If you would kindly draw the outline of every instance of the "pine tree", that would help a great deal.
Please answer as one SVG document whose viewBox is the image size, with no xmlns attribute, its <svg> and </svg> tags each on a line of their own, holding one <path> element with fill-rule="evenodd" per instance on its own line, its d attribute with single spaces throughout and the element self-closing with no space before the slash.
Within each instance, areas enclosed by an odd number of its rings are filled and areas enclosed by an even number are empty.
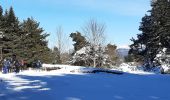
<svg viewBox="0 0 170 100">
<path fill-rule="evenodd" d="M 71 33 L 70 36 L 75 43 L 73 44 L 74 48 L 74 50 L 75 52 L 79 50 L 87 44 L 86 40 L 84 36 L 82 36 L 80 32 L 75 32 L 77 33 Z"/>
<path fill-rule="evenodd" d="M 33 19 L 34 18 L 29 18 L 21 23 L 15 15 L 15 13 L 12 7 L 10 7 L 10 9 L 5 11 L 4 16 L 3 14 L 3 10 L 1 6 L 0 7 L 0 30 L 1 34 L 0 34 L 2 38 L 1 39 L 1 45 L 0 45 L 2 53 L 1 54 L 1 59 L 2 57 L 4 58 L 12 56 L 14 54 L 16 55 L 18 59 L 22 59 L 27 61 L 27 63 L 30 63 L 34 61 L 35 60 L 42 60 L 42 62 L 49 63 L 51 63 L 53 58 L 54 58 L 52 55 L 52 50 L 49 49 L 47 45 L 46 37 L 50 35 L 46 33 L 45 34 L 43 28 L 40 27 L 38 22 Z"/>
<path fill-rule="evenodd" d="M 4 22 L 2 26 L 1 24 L 3 34 L 5 39 L 4 38 L 3 51 L 4 57 L 6 57 L 10 56 L 18 51 L 17 48 L 18 48 L 18 44 L 17 43 L 20 39 L 20 31 L 18 18 L 16 17 L 12 7 L 11 7 L 8 12 L 7 9 L 4 16 Z"/>
<path fill-rule="evenodd" d="M 2 19 L 3 15 L 3 9 L 0 5 L 0 19 Z"/>
<path fill-rule="evenodd" d="M 3 28 L 5 20 L 3 19 L 5 19 L 3 13 L 3 9 L 0 5 L 0 31 L 3 32 L 4 31 Z"/>
<path fill-rule="evenodd" d="M 149 48 L 152 49 L 150 46 L 150 43 L 154 43 L 149 40 L 153 37 L 154 37 L 152 31 L 152 21 L 153 23 L 151 16 L 145 15 L 142 19 L 141 26 L 140 24 L 139 30 L 143 32 L 142 33 L 137 35 L 137 39 L 132 38 L 131 41 L 133 41 L 133 44 L 130 45 L 131 48 L 129 52 L 130 54 L 134 54 L 133 55 L 137 61 L 142 60 L 143 60 L 149 56 L 151 55 L 147 53 L 150 53 L 148 52 Z"/>
<path fill-rule="evenodd" d="M 150 13 L 149 15 L 145 15 L 142 19 L 142 21 L 139 30 L 143 32 L 140 34 L 138 34 L 137 39 L 132 39 L 133 43 L 130 47 L 131 47 L 130 51 L 129 53 L 137 57 L 137 58 L 141 58 L 146 61 L 151 63 L 155 62 L 155 57 L 156 59 L 157 54 L 163 50 L 163 48 L 170 48 L 170 11 L 170 1 L 168 0 L 152 0 L 151 5 L 152 9 L 149 11 Z"/>
<path fill-rule="evenodd" d="M 2 26 L 4 22 L 3 10 L 1 6 L 0 7 L 0 31 L 2 34 Z"/>
<path fill-rule="evenodd" d="M 156 35 L 159 36 L 159 42 L 161 47 L 164 47 L 169 48 L 170 46 L 169 37 L 170 39 L 170 1 L 168 0 L 157 0 L 157 2 L 153 2 L 152 4 L 153 8 L 152 13 L 151 13 L 155 19 L 154 18 L 155 26 L 156 27 L 157 27 Z"/>
<path fill-rule="evenodd" d="M 2 7 L 0 6 L 0 63 L 2 61 L 3 57 L 2 53 L 3 41 L 3 28 L 1 26 L 2 26 L 4 22 L 3 11 Z"/>
<path fill-rule="evenodd" d="M 38 59 L 43 61 L 44 62 L 49 62 L 51 60 L 49 56 L 50 52 L 51 53 L 53 52 L 47 47 L 47 43 L 46 38 L 49 34 L 45 33 L 42 32 L 44 32 L 43 28 L 41 28 L 39 27 L 39 23 L 37 22 L 32 18 L 28 18 L 26 21 L 25 19 L 21 25 L 22 31 L 23 35 L 22 33 L 22 39 L 21 37 L 22 42 L 20 42 L 20 48 L 22 48 L 22 53 L 20 54 L 24 54 L 21 56 L 26 59 L 29 62 L 33 62 L 33 61 Z"/>
<path fill-rule="evenodd" d="M 170 1 L 168 0 L 159 0 L 155 1 L 152 1 L 151 7 L 152 6 L 151 12 L 152 22 L 152 38 L 150 38 L 150 45 L 149 43 L 150 48 L 149 49 L 151 53 L 152 54 L 150 58 L 152 57 L 152 60 L 150 61 L 154 61 L 156 56 L 159 52 L 163 50 L 163 48 L 169 48 L 170 44 L 169 40 L 170 34 L 170 11 L 169 13 L 170 9 Z"/>
</svg>

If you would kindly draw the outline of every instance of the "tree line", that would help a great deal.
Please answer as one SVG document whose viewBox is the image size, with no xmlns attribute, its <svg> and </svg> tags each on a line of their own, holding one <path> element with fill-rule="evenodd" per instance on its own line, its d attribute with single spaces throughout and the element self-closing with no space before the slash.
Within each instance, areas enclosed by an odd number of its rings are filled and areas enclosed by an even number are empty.
<svg viewBox="0 0 170 100">
<path fill-rule="evenodd" d="M 88 22 L 82 29 L 82 32 L 78 31 L 71 33 L 70 37 L 74 43 L 73 46 L 73 50 L 69 50 L 72 52 L 63 52 L 65 48 L 62 47 L 64 43 L 62 39 L 63 35 L 63 31 L 61 27 L 58 28 L 56 33 L 57 35 L 57 41 L 56 45 L 52 50 L 48 46 L 48 42 L 46 39 L 49 35 L 41 26 L 40 28 L 40 23 L 31 17 L 19 22 L 18 16 L 17 18 L 12 7 L 8 10 L 3 11 L 3 9 L 0 5 L 0 58 L 2 62 L 3 58 L 12 56 L 14 53 L 20 59 L 22 59 L 29 63 L 30 63 L 37 59 L 42 60 L 42 62 L 47 63 L 70 64 L 75 65 L 86 66 L 101 67 L 115 65 L 119 61 L 118 56 L 116 50 L 117 46 L 113 44 L 105 44 L 105 31 L 106 27 L 105 24 L 99 22 L 93 19 Z M 150 67 L 159 65 L 163 63 L 169 59 L 166 55 L 170 54 L 170 0 L 151 0 L 151 8 L 143 18 L 140 24 L 139 29 L 142 33 L 137 34 L 137 38 L 132 38 L 131 41 L 133 42 L 130 46 L 129 55 L 124 59 L 128 61 L 133 61 L 142 62 Z M 158 55 L 164 53 L 164 57 L 158 57 Z M 170 62 L 170 60 L 167 61 Z"/>
<path fill-rule="evenodd" d="M 37 59 L 41 60 L 46 63 L 50 63 L 53 58 L 50 56 L 52 51 L 48 48 L 47 44 L 48 42 L 46 39 L 47 36 L 49 36 L 49 34 L 45 33 L 43 28 L 38 24 L 41 24 L 32 18 L 27 18 L 26 20 L 20 21 L 19 20 L 16 16 L 12 7 L 8 10 L 3 11 L 3 9 L 0 5 L 0 48 L 1 52 L 0 57 L 1 55 L 1 61 L 5 58 L 11 57 L 11 56 L 15 54 L 16 55 L 18 59 L 22 59 L 28 63 L 28 64 L 33 62 L 33 61 Z"/>
<path fill-rule="evenodd" d="M 83 31 L 82 33 L 77 31 L 77 32 L 70 33 L 70 37 L 74 43 L 73 45 L 74 49 L 66 52 L 63 52 L 65 48 L 63 46 L 65 42 L 63 42 L 63 32 L 62 27 L 58 27 L 56 32 L 57 36 L 57 41 L 56 46 L 52 49 L 48 47 L 48 42 L 46 38 L 51 34 L 46 33 L 44 29 L 41 27 L 39 22 L 37 22 L 33 17 L 25 19 L 27 20 L 20 21 L 16 15 L 12 7 L 11 6 L 9 10 L 4 11 L 2 7 L 0 6 L 0 51 L 1 63 L 4 58 L 12 57 L 11 56 L 15 54 L 17 57 L 17 59 L 21 59 L 23 60 L 29 65 L 35 61 L 36 60 L 40 60 L 44 63 L 63 64 L 68 64 L 84 66 L 88 66 L 101 67 L 105 66 L 109 67 L 111 65 L 116 64 L 117 58 L 118 58 L 116 52 L 116 45 L 111 44 L 107 44 L 107 45 L 104 43 L 105 39 L 105 25 L 97 22 L 96 20 L 89 20 L 85 27 L 84 25 Z M 84 48 L 84 54 L 78 53 L 79 52 L 83 50 Z"/>
<path fill-rule="evenodd" d="M 67 64 L 82 66 L 100 67 L 104 67 L 108 68 L 114 65 L 118 64 L 118 56 L 116 50 L 117 46 L 113 44 L 106 44 L 105 41 L 105 31 L 106 27 L 105 24 L 101 23 L 94 19 L 92 19 L 88 21 L 82 29 L 82 32 L 77 31 L 70 34 L 70 37 L 74 43 L 73 45 L 74 49 L 72 51 L 70 55 L 70 59 L 68 61 L 67 59 Z M 59 30 L 58 29 L 57 34 L 60 33 L 60 35 L 56 35 L 60 37 L 61 37 L 61 30 Z M 61 44 L 58 44 L 59 51 L 60 53 L 61 45 Z M 61 39 L 59 39 L 58 43 L 60 43 Z M 62 58 L 62 56 L 58 57 L 61 59 Z"/>
</svg>

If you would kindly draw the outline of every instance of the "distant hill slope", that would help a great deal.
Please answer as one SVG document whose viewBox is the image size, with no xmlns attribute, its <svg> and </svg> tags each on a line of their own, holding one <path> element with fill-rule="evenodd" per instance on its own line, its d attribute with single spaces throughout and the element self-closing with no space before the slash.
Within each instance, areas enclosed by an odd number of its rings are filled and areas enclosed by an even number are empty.
<svg viewBox="0 0 170 100">
<path fill-rule="evenodd" d="M 117 51 L 119 57 L 123 58 L 128 55 L 129 49 L 127 48 L 118 48 Z"/>
</svg>

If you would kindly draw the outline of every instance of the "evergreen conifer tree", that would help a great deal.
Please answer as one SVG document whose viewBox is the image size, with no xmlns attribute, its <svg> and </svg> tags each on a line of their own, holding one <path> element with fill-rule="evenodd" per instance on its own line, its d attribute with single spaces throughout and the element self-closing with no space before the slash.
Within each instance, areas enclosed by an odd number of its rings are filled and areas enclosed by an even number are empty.
<svg viewBox="0 0 170 100">
<path fill-rule="evenodd" d="M 28 62 L 33 62 L 33 61 L 38 59 L 43 61 L 44 62 L 49 62 L 51 60 L 49 56 L 50 52 L 51 54 L 52 52 L 47 46 L 47 44 L 46 37 L 50 35 L 46 33 L 45 34 L 43 28 L 39 27 L 39 23 L 37 22 L 32 18 L 28 18 L 26 21 L 25 19 L 21 25 L 21 28 L 23 33 L 22 36 L 22 40 L 21 38 L 22 42 L 20 44 L 20 48 L 22 48 L 22 52 L 24 53 L 21 53 L 23 58 L 27 59 Z"/>
<path fill-rule="evenodd" d="M 8 12 L 7 9 L 4 16 L 4 22 L 2 26 L 1 24 L 3 34 L 5 39 L 4 40 L 3 47 L 3 51 L 4 57 L 10 56 L 18 51 L 17 48 L 18 50 L 18 46 L 17 42 L 18 43 L 20 39 L 19 36 L 20 38 L 20 34 L 19 21 L 17 17 L 16 17 L 12 7 L 11 7 Z"/>
<path fill-rule="evenodd" d="M 82 33 L 78 32 L 75 32 L 77 33 L 71 33 L 70 36 L 75 43 L 73 44 L 74 48 L 74 50 L 75 52 L 79 50 L 84 47 L 87 43 L 85 37 L 80 34 Z"/>
<path fill-rule="evenodd" d="M 1 54 L 1 59 L 2 57 L 4 58 L 12 56 L 14 54 L 19 58 L 17 59 L 22 59 L 27 61 L 27 63 L 30 63 L 34 61 L 35 60 L 42 60 L 43 62 L 50 63 L 54 57 L 52 55 L 52 50 L 49 49 L 47 45 L 46 37 L 50 35 L 46 33 L 45 34 L 43 28 L 40 27 L 38 22 L 33 19 L 34 18 L 29 18 L 21 23 L 15 15 L 15 13 L 12 7 L 10 7 L 10 9 L 5 11 L 4 15 L 3 12 L 3 10 L 1 6 L 0 7 L 0 34 L 2 38 L 1 39 L 1 45 L 0 45 L 2 53 Z"/>
<path fill-rule="evenodd" d="M 140 34 L 138 34 L 137 39 L 132 39 L 133 43 L 130 47 L 131 47 L 130 51 L 129 53 L 135 56 L 137 57 L 135 58 L 141 58 L 146 61 L 152 63 L 156 61 L 155 59 L 158 53 L 162 51 L 163 49 L 164 48 L 170 48 L 170 11 L 170 1 L 168 0 L 152 0 L 151 5 L 152 9 L 149 11 L 150 13 L 149 15 L 145 15 L 142 19 L 141 26 L 140 24 L 139 30 L 143 32 Z M 168 50 L 170 49 L 166 49 Z"/>
</svg>

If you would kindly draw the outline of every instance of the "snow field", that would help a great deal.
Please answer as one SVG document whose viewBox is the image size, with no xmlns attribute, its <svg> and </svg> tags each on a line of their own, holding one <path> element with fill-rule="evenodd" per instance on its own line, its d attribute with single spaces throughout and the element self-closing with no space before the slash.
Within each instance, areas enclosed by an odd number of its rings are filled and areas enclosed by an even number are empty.
<svg viewBox="0 0 170 100">
<path fill-rule="evenodd" d="M 63 66 L 63 68 L 58 70 L 50 71 L 46 71 L 32 70 L 24 71 L 18 74 L 10 73 L 12 74 L 0 74 L 0 79 L 4 80 L 0 84 L 0 100 L 170 100 L 170 95 L 169 97 L 170 89 L 169 85 L 170 81 L 170 75 L 166 75 L 143 73 L 129 74 L 131 73 L 125 73 L 121 75 L 104 73 L 90 73 L 70 72 L 72 70 L 87 70 L 88 68 L 80 67 L 71 67 L 67 65 L 55 65 L 58 66 Z M 91 71 L 93 68 L 89 68 Z"/>
</svg>

